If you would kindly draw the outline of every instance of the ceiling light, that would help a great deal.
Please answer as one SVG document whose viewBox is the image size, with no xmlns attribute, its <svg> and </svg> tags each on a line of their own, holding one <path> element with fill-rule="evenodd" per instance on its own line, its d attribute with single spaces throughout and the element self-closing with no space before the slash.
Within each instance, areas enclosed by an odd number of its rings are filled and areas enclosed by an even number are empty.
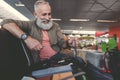
<svg viewBox="0 0 120 80">
<path fill-rule="evenodd" d="M 78 28 L 81 30 L 84 28 L 82 27 Z"/>
<path fill-rule="evenodd" d="M 97 20 L 97 22 L 117 22 L 117 20 Z"/>
<path fill-rule="evenodd" d="M 96 31 L 87 31 L 75 30 L 62 30 L 63 33 L 74 34 L 95 34 Z"/>
<path fill-rule="evenodd" d="M 79 31 L 77 30 L 73 30 L 72 33 L 75 34 L 79 33 Z"/>
<path fill-rule="evenodd" d="M 70 21 L 89 21 L 89 19 L 70 19 Z"/>
<path fill-rule="evenodd" d="M 15 6 L 26 6 L 24 4 L 19 1 L 18 3 L 15 3 Z"/>
<path fill-rule="evenodd" d="M 57 21 L 61 21 L 61 19 L 56 18 L 52 18 L 52 20 Z"/>
</svg>

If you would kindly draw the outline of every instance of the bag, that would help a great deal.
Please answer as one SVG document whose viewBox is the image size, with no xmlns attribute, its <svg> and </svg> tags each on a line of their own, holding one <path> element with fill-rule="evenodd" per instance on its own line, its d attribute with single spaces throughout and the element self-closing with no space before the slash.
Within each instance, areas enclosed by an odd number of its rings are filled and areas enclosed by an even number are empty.
<svg viewBox="0 0 120 80">
<path fill-rule="evenodd" d="M 76 56 L 77 57 L 67 57 L 63 59 L 65 61 L 58 64 L 66 65 L 64 64 L 70 64 L 71 62 L 72 66 L 71 64 L 73 76 L 75 77 L 75 80 L 87 80 L 87 77 L 85 71 L 83 69 L 85 68 L 85 64 L 86 64 L 82 59 Z M 66 80 L 68 79 L 63 79 Z"/>
<path fill-rule="evenodd" d="M 91 79 L 89 80 L 114 80 L 112 75 L 108 73 L 106 73 L 101 70 L 92 64 L 90 63 L 88 63 L 88 67 L 86 71 L 87 75 L 89 79 L 87 80 Z"/>
<path fill-rule="evenodd" d="M 114 79 L 115 80 L 120 80 L 120 52 L 117 50 L 112 50 L 114 51 L 110 52 L 110 59 L 109 66 L 111 70 L 111 74 L 113 75 Z"/>
<path fill-rule="evenodd" d="M 107 51 L 103 56 L 103 65 L 102 63 L 103 68 L 103 72 L 106 72 L 112 74 L 114 78 L 114 80 L 120 80 L 119 73 L 120 75 L 120 52 L 116 49 L 112 49 L 114 50 Z"/>
</svg>

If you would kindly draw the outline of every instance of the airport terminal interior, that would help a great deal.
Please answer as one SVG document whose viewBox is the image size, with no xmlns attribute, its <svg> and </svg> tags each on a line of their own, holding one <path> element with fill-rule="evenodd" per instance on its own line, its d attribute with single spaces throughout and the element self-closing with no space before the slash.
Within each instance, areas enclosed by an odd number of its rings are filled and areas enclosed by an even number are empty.
<svg viewBox="0 0 120 80">
<path fill-rule="evenodd" d="M 52 13 L 51 13 L 53 21 L 59 24 L 60 27 L 65 40 L 67 41 L 71 39 L 73 39 L 78 42 L 71 45 L 73 45 L 73 46 L 66 49 L 61 49 L 62 52 L 71 56 L 79 57 L 83 59 L 86 64 L 86 69 L 81 70 L 81 73 L 79 72 L 75 74 L 68 71 L 67 70 L 68 69 L 69 71 L 70 66 L 52 67 L 53 71 L 53 72 L 46 69 L 41 69 L 41 72 L 32 72 L 35 77 L 30 75 L 32 74 L 26 75 L 26 74 L 22 76 L 21 80 L 120 80 L 120 27 L 120 0 L 45 0 L 48 1 L 51 7 Z M 28 64 L 26 59 L 21 60 L 20 57 L 24 57 L 25 58 L 25 55 L 15 55 L 20 58 L 14 58 L 11 56 L 13 55 L 7 54 L 11 51 L 11 53 L 23 53 L 24 51 L 25 50 L 21 51 L 16 47 L 19 46 L 19 48 L 21 48 L 19 44 L 20 44 L 21 43 L 16 40 L 10 41 L 9 37 L 10 38 L 13 38 L 9 32 L 4 32 L 1 25 L 0 26 L 0 55 L 1 53 L 0 60 L 0 74 L 4 74 L 3 75 L 0 79 L 5 80 L 9 80 L 5 78 L 5 77 L 9 76 L 8 78 L 10 79 L 19 80 L 15 77 L 14 79 L 13 77 L 15 76 L 19 76 L 23 69 L 20 68 L 21 65 L 24 69 L 26 69 L 26 67 L 24 68 L 23 66 L 25 63 L 25 67 Z M 26 21 L 35 20 L 35 18 L 33 14 L 34 12 L 34 3 L 38 0 L 0 0 L 0 22 L 1 22 L 5 19 L 10 19 L 21 20 Z M 19 65 L 17 64 L 13 67 L 12 62 L 11 64 L 12 60 L 15 63 L 17 63 L 22 62 Z M 9 74 L 12 74 L 12 69 L 14 72 L 12 76 L 14 76 L 11 78 Z M 11 47 L 12 43 L 14 43 L 13 48 Z M 9 50 L 12 49 L 10 48 L 14 49 L 16 51 Z M 5 59 L 6 58 L 9 60 L 4 61 Z M 67 72 L 64 72 L 65 68 Z M 18 62 L 17 61 L 16 59 L 19 59 Z M 14 69 L 17 68 L 21 70 Z M 42 70 L 46 70 L 44 71 L 42 73 Z M 51 78 L 51 73 L 52 75 L 52 79 Z M 39 75 L 43 75 L 42 77 Z M 17 46 L 15 44 L 18 44 Z M 57 71 L 58 68 L 58 73 Z"/>
</svg>

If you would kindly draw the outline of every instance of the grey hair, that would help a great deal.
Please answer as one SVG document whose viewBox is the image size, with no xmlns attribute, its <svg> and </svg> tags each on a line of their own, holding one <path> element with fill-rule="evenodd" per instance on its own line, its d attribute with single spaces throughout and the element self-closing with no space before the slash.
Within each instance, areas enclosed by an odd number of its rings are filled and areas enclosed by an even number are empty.
<svg viewBox="0 0 120 80">
<path fill-rule="evenodd" d="M 50 3 L 44 0 L 37 0 L 34 5 L 34 11 L 36 11 L 39 5 L 44 4 L 48 4 Z"/>
</svg>

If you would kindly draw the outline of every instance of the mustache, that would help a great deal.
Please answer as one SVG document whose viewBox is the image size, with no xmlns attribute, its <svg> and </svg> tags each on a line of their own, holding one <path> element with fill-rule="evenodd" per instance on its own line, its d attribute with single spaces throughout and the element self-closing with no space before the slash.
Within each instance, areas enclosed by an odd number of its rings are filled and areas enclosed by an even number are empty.
<svg viewBox="0 0 120 80">
<path fill-rule="evenodd" d="M 47 22 L 47 23 L 51 21 L 52 20 L 40 20 L 44 23 Z"/>
</svg>

